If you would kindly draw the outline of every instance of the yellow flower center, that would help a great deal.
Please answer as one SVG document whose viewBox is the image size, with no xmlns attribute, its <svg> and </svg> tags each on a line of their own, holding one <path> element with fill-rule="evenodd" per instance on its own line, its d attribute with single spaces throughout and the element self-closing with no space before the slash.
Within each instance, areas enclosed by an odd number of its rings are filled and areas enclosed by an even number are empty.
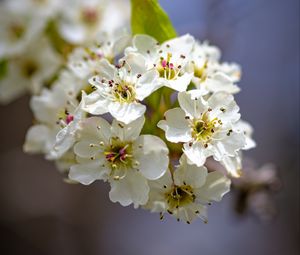
<svg viewBox="0 0 300 255">
<path fill-rule="evenodd" d="M 121 83 L 115 83 L 113 86 L 113 93 L 115 100 L 120 102 L 123 103 L 130 103 L 135 101 L 135 97 L 136 95 L 135 90 L 133 85 L 124 81 L 119 82 Z"/>
<path fill-rule="evenodd" d="M 191 186 L 187 185 L 178 186 L 174 185 L 170 192 L 166 193 L 165 195 L 167 202 L 169 206 L 169 210 L 171 210 L 171 211 L 176 208 L 181 207 L 194 202 L 195 200 L 195 195 L 193 194 L 193 190 Z"/>
<path fill-rule="evenodd" d="M 175 66 L 175 64 L 171 62 L 172 54 L 168 52 L 167 57 L 165 60 L 162 56 L 160 59 L 160 61 L 156 67 L 158 71 L 161 78 L 164 78 L 168 80 L 172 80 L 177 78 L 180 74 L 181 65 Z"/>
<path fill-rule="evenodd" d="M 218 130 L 220 125 L 222 125 L 222 122 L 217 118 L 210 120 L 208 116 L 208 112 L 206 112 L 200 117 L 202 118 L 193 120 L 192 125 L 192 135 L 196 141 L 200 141 L 206 144 L 211 141 L 211 139 L 214 133 Z"/>
</svg>

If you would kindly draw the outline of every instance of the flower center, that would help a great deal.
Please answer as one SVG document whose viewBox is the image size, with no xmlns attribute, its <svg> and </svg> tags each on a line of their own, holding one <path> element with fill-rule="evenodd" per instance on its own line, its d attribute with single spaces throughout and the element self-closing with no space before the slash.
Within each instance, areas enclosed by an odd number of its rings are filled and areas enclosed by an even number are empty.
<svg viewBox="0 0 300 255">
<path fill-rule="evenodd" d="M 117 168 L 130 167 L 132 166 L 132 147 L 131 143 L 121 142 L 115 139 L 113 139 L 111 145 L 105 150 L 104 154 L 106 159 L 111 165 L 113 169 Z"/>
<path fill-rule="evenodd" d="M 81 12 L 81 18 L 84 23 L 88 25 L 94 25 L 99 19 L 99 15 L 96 9 L 92 8 L 84 8 Z"/>
<path fill-rule="evenodd" d="M 88 95 L 92 93 L 95 89 L 94 86 L 90 85 L 91 84 L 86 84 L 86 85 L 82 87 L 82 88 L 78 93 L 76 97 L 76 98 L 78 101 L 79 102 L 81 101 L 82 97 L 82 91 L 83 91 Z"/>
<path fill-rule="evenodd" d="M 200 141 L 206 144 L 207 143 L 210 141 L 213 135 L 218 129 L 221 124 L 222 126 L 222 122 L 216 118 L 210 120 L 208 116 L 208 112 L 205 112 L 200 119 L 193 120 L 192 125 L 191 123 L 192 129 L 192 136 L 193 136 L 195 140 Z"/>
<path fill-rule="evenodd" d="M 171 60 L 172 54 L 168 52 L 167 57 L 165 60 L 162 56 L 160 59 L 160 61 L 157 66 L 157 69 L 161 78 L 164 78 L 170 80 L 176 79 L 179 75 L 181 67 L 179 64 L 179 66 L 175 66 L 175 64 L 171 62 Z"/>
<path fill-rule="evenodd" d="M 23 63 L 22 64 L 21 69 L 22 73 L 26 78 L 30 78 L 37 72 L 39 68 L 37 63 L 35 61 L 31 60 L 27 60 Z"/>
<path fill-rule="evenodd" d="M 74 120 L 74 115 L 71 114 L 67 111 L 69 110 L 64 109 L 58 112 L 58 119 L 57 124 L 58 124 L 63 128 L 69 124 Z"/>
<path fill-rule="evenodd" d="M 17 40 L 22 38 L 25 32 L 25 28 L 22 24 L 18 23 L 14 23 L 10 25 L 9 30 L 10 35 L 13 40 Z"/>
<path fill-rule="evenodd" d="M 171 191 L 165 194 L 167 201 L 170 210 L 186 205 L 195 201 L 195 195 L 193 194 L 193 190 L 191 186 L 187 185 L 178 186 L 174 185 Z"/>
<path fill-rule="evenodd" d="M 198 67 L 194 62 L 194 76 L 200 79 L 201 82 L 204 82 L 206 80 L 207 76 L 207 71 L 206 73 L 208 61 L 206 60 L 203 65 L 202 67 Z"/>
<path fill-rule="evenodd" d="M 113 92 L 114 98 L 118 101 L 122 103 L 130 103 L 134 101 L 135 101 L 135 90 L 132 84 L 128 83 L 129 82 L 122 81 L 119 83 L 113 83 L 113 81 L 110 81 L 110 86 L 113 86 Z"/>
</svg>

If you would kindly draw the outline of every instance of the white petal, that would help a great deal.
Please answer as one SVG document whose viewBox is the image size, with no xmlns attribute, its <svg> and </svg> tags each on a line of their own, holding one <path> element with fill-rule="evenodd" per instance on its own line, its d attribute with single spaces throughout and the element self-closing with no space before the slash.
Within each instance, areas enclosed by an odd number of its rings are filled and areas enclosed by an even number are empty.
<svg viewBox="0 0 300 255">
<path fill-rule="evenodd" d="M 75 144 L 74 149 L 75 154 L 81 157 L 89 158 L 93 157 L 97 154 L 102 151 L 102 149 L 99 145 L 99 142 L 95 144 L 95 140 L 82 140 L 84 141 L 79 141 L 79 142 Z"/>
<path fill-rule="evenodd" d="M 150 50 L 155 49 L 157 46 L 157 42 L 153 37 L 146 35 L 135 35 L 133 39 L 133 45 L 137 50 L 143 54 L 147 54 L 147 51 Z"/>
<path fill-rule="evenodd" d="M 252 138 L 253 129 L 251 125 L 247 122 L 242 120 L 239 120 L 238 122 L 234 124 L 233 128 L 238 132 L 243 132 L 245 135 L 245 145 L 243 148 L 244 150 L 248 150 L 253 148 L 256 147 L 256 143 Z"/>
<path fill-rule="evenodd" d="M 118 137 L 123 141 L 133 141 L 137 139 L 142 129 L 145 122 L 145 120 L 144 116 L 143 116 L 139 118 L 126 125 L 117 121 L 118 120 L 114 120 L 112 124 L 112 131 L 113 135 Z"/>
<path fill-rule="evenodd" d="M 88 185 L 95 181 L 96 180 L 105 180 L 107 177 L 107 171 L 106 169 L 101 167 L 101 161 L 96 161 L 96 160 L 86 164 L 80 164 L 71 166 L 69 173 L 69 177 L 70 179 L 81 183 L 81 184 Z"/>
<path fill-rule="evenodd" d="M 169 162 L 168 153 L 168 149 L 164 142 L 158 137 L 151 135 L 142 135 L 135 141 L 134 146 L 134 157 L 139 163 L 138 169 L 140 170 L 141 174 L 145 176 L 148 180 L 154 180 L 160 178 L 166 171 L 168 167 Z"/>
<path fill-rule="evenodd" d="M 208 173 L 205 185 L 203 185 L 199 190 L 198 188 L 196 196 L 199 197 L 205 201 L 209 202 L 213 200 L 216 201 L 220 201 L 224 195 L 228 192 L 229 192 L 230 188 L 231 181 L 225 176 L 221 173 L 217 171 L 212 172 Z"/>
<path fill-rule="evenodd" d="M 125 68 L 129 70 L 130 70 L 130 74 L 136 76 L 136 75 L 145 73 L 147 70 L 146 61 L 142 54 L 136 54 L 132 53 L 120 60 L 121 64 L 124 60 L 126 61 Z"/>
<path fill-rule="evenodd" d="M 235 101 L 234 102 L 234 98 L 231 94 L 224 92 L 216 92 L 218 93 L 214 93 L 208 100 L 208 103 L 213 112 L 209 113 L 212 118 L 217 117 L 223 121 L 224 122 L 230 122 L 234 123 L 240 119 L 239 108 Z M 219 110 L 224 107 L 224 111 Z"/>
<path fill-rule="evenodd" d="M 111 136 L 111 127 L 109 123 L 104 119 L 100 117 L 91 117 L 81 121 L 78 134 L 81 140 L 87 140 L 92 142 L 98 144 L 101 142 L 105 143 L 103 144 L 108 144 Z"/>
<path fill-rule="evenodd" d="M 173 80 L 169 80 L 161 78 L 160 81 L 162 84 L 163 85 L 171 88 L 177 91 L 181 92 L 186 91 L 187 88 L 191 81 L 193 77 L 193 74 L 189 73 L 184 73 L 183 75 Z"/>
<path fill-rule="evenodd" d="M 70 125 L 68 125 L 68 126 L 59 131 L 56 137 L 56 141 L 54 147 L 50 153 L 45 157 L 48 159 L 57 159 L 59 158 L 72 147 L 75 142 L 75 137 L 74 135 L 70 133 Z"/>
<path fill-rule="evenodd" d="M 216 92 L 223 91 L 232 94 L 238 93 L 240 90 L 240 88 L 234 84 L 232 80 L 226 75 L 223 73 L 219 72 L 215 74 L 210 78 L 206 79 L 202 85 L 206 87 L 207 87 L 208 90 L 212 92 Z"/>
<path fill-rule="evenodd" d="M 128 169 L 127 173 L 125 178 L 118 180 L 111 180 L 110 185 L 111 183 L 111 189 L 109 193 L 110 200 L 113 202 L 119 202 L 123 206 L 127 206 L 133 203 L 135 208 L 136 208 L 140 205 L 146 204 L 148 199 L 149 187 L 147 181 L 140 173 L 132 169 Z"/>
<path fill-rule="evenodd" d="M 98 76 L 102 78 L 100 79 L 104 78 L 108 80 L 114 79 L 115 74 L 117 71 L 114 65 L 110 64 L 108 60 L 106 59 L 104 59 L 100 61 L 99 67 L 99 71 L 100 71 Z"/>
<path fill-rule="evenodd" d="M 225 168 L 229 174 L 233 177 L 237 178 L 241 176 L 242 172 L 242 161 L 241 154 L 238 154 L 240 155 L 234 157 L 224 156 L 220 162 Z"/>
<path fill-rule="evenodd" d="M 193 96 L 193 92 L 198 95 L 197 90 L 194 91 L 192 90 L 188 92 L 180 92 L 178 95 L 178 99 L 180 106 L 188 115 L 193 117 L 194 118 L 199 118 L 203 112 L 204 112 L 208 109 L 208 105 L 207 104 L 203 99 L 202 97 L 195 97 Z"/>
<path fill-rule="evenodd" d="M 193 37 L 191 35 L 187 34 L 167 41 L 162 44 L 162 48 L 167 51 L 170 51 L 176 53 L 178 52 L 178 55 L 183 55 L 187 57 L 188 57 L 194 45 L 195 41 Z"/>
<path fill-rule="evenodd" d="M 158 122 L 157 126 L 165 131 L 165 134 L 168 141 L 176 143 L 181 142 L 187 142 L 191 140 L 192 139 L 191 134 L 191 128 L 189 127 L 189 123 L 187 119 L 185 119 L 186 115 L 184 111 L 180 108 L 169 109 L 166 113 L 165 111 L 165 116 L 166 120 L 162 120 Z"/>
<path fill-rule="evenodd" d="M 131 36 L 126 34 L 124 35 L 123 35 L 115 41 L 114 46 L 113 44 L 113 49 L 112 51 L 114 56 L 118 56 L 119 54 L 123 53 L 124 49 L 130 44 L 131 40 Z"/>
<path fill-rule="evenodd" d="M 187 163 L 186 155 L 183 154 L 181 158 L 180 159 L 180 165 L 176 170 L 174 173 L 174 180 L 175 184 L 181 186 L 181 185 L 185 185 L 184 183 L 191 186 L 193 188 L 198 188 L 202 186 L 205 182 L 206 181 L 207 171 L 206 167 L 203 166 L 199 167 L 195 165 L 191 165 Z"/>
<path fill-rule="evenodd" d="M 92 114 L 97 115 L 103 114 L 108 112 L 107 106 L 109 102 L 107 98 L 103 96 L 103 94 L 98 90 L 95 91 L 88 95 L 83 95 L 82 100 L 82 109 L 87 112 Z"/>
<path fill-rule="evenodd" d="M 34 125 L 27 131 L 25 145 L 24 143 L 23 150 L 27 153 L 43 153 L 47 152 L 48 143 L 50 142 L 50 143 L 54 144 L 55 140 L 55 136 L 51 136 L 51 132 L 49 128 L 47 126 L 43 125 Z"/>
<path fill-rule="evenodd" d="M 108 109 L 111 115 L 119 121 L 123 122 L 123 123 L 127 124 L 135 120 L 140 117 L 144 114 L 146 110 L 145 106 L 139 103 L 134 102 L 132 103 L 125 103 L 113 102 L 108 105 Z"/>
<path fill-rule="evenodd" d="M 213 155 L 215 160 L 220 161 L 224 155 L 231 156 L 235 156 L 237 155 L 237 151 L 241 149 L 245 146 L 245 138 L 244 134 L 235 132 L 232 132 L 228 137 L 227 135 L 224 139 L 215 142 L 213 147 L 214 151 L 214 155 Z"/>
<path fill-rule="evenodd" d="M 161 87 L 157 79 L 158 79 L 158 74 L 157 70 L 153 69 L 152 69 L 147 72 L 143 74 L 142 75 L 139 79 L 138 83 L 136 85 L 136 98 L 141 101 L 152 93 L 156 90 Z"/>
<path fill-rule="evenodd" d="M 199 142 L 195 142 L 197 143 L 193 143 L 190 147 L 190 145 L 186 143 L 184 145 L 184 152 L 188 159 L 188 163 L 197 165 L 198 167 L 203 166 L 203 165 L 205 162 L 207 157 L 211 156 L 212 154 L 211 150 L 208 148 L 204 148 L 204 146 Z"/>
</svg>

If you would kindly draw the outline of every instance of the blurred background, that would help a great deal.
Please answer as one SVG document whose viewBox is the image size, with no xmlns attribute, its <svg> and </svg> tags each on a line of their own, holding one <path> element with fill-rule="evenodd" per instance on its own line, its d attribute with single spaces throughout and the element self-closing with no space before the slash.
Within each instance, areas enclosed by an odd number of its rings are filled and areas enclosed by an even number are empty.
<svg viewBox="0 0 300 255">
<path fill-rule="evenodd" d="M 201 40 L 205 39 L 220 47 L 223 53 L 223 60 L 237 62 L 243 67 L 243 78 L 239 85 L 243 90 L 236 97 L 244 119 L 250 122 L 255 128 L 254 137 L 258 145 L 253 151 L 247 152 L 247 156 L 255 159 L 259 165 L 270 161 L 278 166 L 279 175 L 282 180 L 282 190 L 274 195 L 278 211 L 275 218 L 267 224 L 260 221 L 250 213 L 243 216 L 236 215 L 233 208 L 234 198 L 233 192 L 225 196 L 222 202 L 211 206 L 209 212 L 209 224 L 204 224 L 199 220 L 190 225 L 178 223 L 172 218 L 167 217 L 163 222 L 159 221 L 159 215 L 114 204 L 108 198 L 109 187 L 99 181 L 89 186 L 65 184 L 55 166 L 41 157 L 25 155 L 22 151 L 22 146 L 26 132 L 32 121 L 32 116 L 28 105 L 29 97 L 24 97 L 6 106 L 0 106 L 1 122 L 0 131 L 0 254 L 28 254 L 35 255 L 70 254 L 74 255 L 115 254 L 129 255 L 138 254 L 148 255 L 181 254 L 189 255 L 198 254 L 231 254 L 251 254 L 294 255 L 299 254 L 299 89 L 299 0 L 253 0 L 249 1 L 233 0 L 160 0 L 162 6 L 169 14 L 179 34 L 190 33 Z"/>
</svg>

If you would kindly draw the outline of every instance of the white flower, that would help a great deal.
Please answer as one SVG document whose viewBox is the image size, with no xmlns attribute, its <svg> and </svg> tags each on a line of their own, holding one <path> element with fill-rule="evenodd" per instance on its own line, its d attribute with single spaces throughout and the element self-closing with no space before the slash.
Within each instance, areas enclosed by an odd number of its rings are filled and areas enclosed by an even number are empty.
<svg viewBox="0 0 300 255">
<path fill-rule="evenodd" d="M 63 89 L 57 86 L 55 86 L 52 90 L 44 89 L 41 94 L 42 95 L 32 97 L 30 104 L 32 110 L 37 124 L 30 128 L 26 136 L 26 141 L 24 145 L 24 150 L 29 153 L 44 153 L 48 159 L 56 159 L 61 157 L 72 146 L 75 141 L 77 125 L 85 115 L 77 101 L 76 97 L 71 96 Z"/>
<path fill-rule="evenodd" d="M 56 140 L 53 148 L 50 152 L 48 156 L 48 159 L 57 159 L 61 157 L 73 146 L 76 141 L 76 133 L 79 127 L 80 122 L 86 117 L 86 113 L 82 110 L 82 106 L 81 103 L 73 110 L 75 111 L 71 112 L 65 111 L 65 119 L 60 119 L 60 124 L 65 126 L 58 132 L 56 136 Z M 85 92 L 83 91 L 81 96 L 85 96 Z"/>
<path fill-rule="evenodd" d="M 63 8 L 63 12 L 61 12 L 61 17 L 58 21 L 59 30 L 62 37 L 69 42 L 75 44 L 84 44 L 82 43 L 93 41 L 99 31 L 110 31 L 124 26 L 129 17 L 129 9 L 127 4 L 122 1 L 93 0 L 92 0 L 68 0 L 64 3 L 68 8 Z"/>
<path fill-rule="evenodd" d="M 206 168 L 204 166 L 198 167 L 195 165 L 188 165 L 185 155 L 183 155 L 180 160 L 180 164 L 173 174 L 173 178 L 172 179 L 170 171 L 166 172 L 164 176 L 157 180 L 149 182 L 150 189 L 149 200 L 145 207 L 153 212 L 159 212 L 162 220 L 163 218 L 163 214 L 167 212 L 179 220 L 185 221 L 189 224 L 192 220 L 198 217 L 202 219 L 206 224 L 207 220 L 207 206 L 213 201 L 220 201 L 225 193 L 230 191 L 230 180 L 221 173 L 216 171 L 208 173 Z"/>
<path fill-rule="evenodd" d="M 149 186 L 147 180 L 152 180 L 160 178 L 165 172 L 168 166 L 168 149 L 162 140 L 155 136 L 149 135 L 139 135 L 144 123 L 144 116 L 126 125 L 115 120 L 111 125 L 101 117 L 91 117 L 82 122 L 79 141 L 74 147 L 74 152 L 76 153 L 79 164 L 72 166 L 69 173 L 69 179 L 88 185 L 96 180 L 108 180 L 111 186 L 111 190 L 109 194 L 110 198 L 113 202 L 120 202 L 124 207 L 132 203 L 135 207 L 146 203 L 148 199 Z"/>
<path fill-rule="evenodd" d="M 204 95 L 205 93 L 223 91 L 233 94 L 239 92 L 240 89 L 234 83 L 238 81 L 237 77 L 240 73 L 238 65 L 234 64 L 231 65 L 226 63 L 224 64 L 219 64 L 220 52 L 216 47 L 210 46 L 206 43 L 201 44 L 198 42 L 196 42 L 192 51 L 191 56 L 190 62 L 188 68 L 194 75 L 192 80 L 195 85 L 198 89 L 202 90 Z"/>
<path fill-rule="evenodd" d="M 187 155 L 189 162 L 200 166 L 204 164 L 207 157 L 213 156 L 215 160 L 220 161 L 225 156 L 236 156 L 238 151 L 245 146 L 245 136 L 242 132 L 238 132 L 233 129 L 234 124 L 240 119 L 239 108 L 235 102 L 233 96 L 224 92 L 219 92 L 214 94 L 206 100 L 201 97 L 198 90 L 192 90 L 188 92 L 179 92 L 178 97 L 179 103 L 181 108 L 177 108 L 169 110 L 165 113 L 166 120 L 163 120 L 158 123 L 158 127 L 162 128 L 165 131 L 167 140 L 177 143 L 184 142 L 184 153 Z"/>
<path fill-rule="evenodd" d="M 138 53 L 142 55 L 146 58 L 148 69 L 152 69 L 156 70 L 160 77 L 158 81 L 161 86 L 166 86 L 178 91 L 185 91 L 191 80 L 193 76 L 192 72 L 187 72 L 186 68 L 194 43 L 194 38 L 188 34 L 165 42 L 161 45 L 153 38 L 149 36 L 145 35 L 136 35 L 133 39 L 133 47 L 128 47 L 125 51 L 125 55 L 133 52 Z"/>
<path fill-rule="evenodd" d="M 112 65 L 106 60 L 101 61 L 99 68 L 99 74 L 96 76 L 90 79 L 90 83 L 97 89 L 85 98 L 83 105 L 84 110 L 92 114 L 103 114 L 109 112 L 114 118 L 127 124 L 140 117 L 145 113 L 146 107 L 142 104 L 140 102 L 158 88 L 157 79 L 157 74 L 155 70 L 151 70 L 147 71 L 145 60 L 141 55 L 131 54 L 119 62 L 122 64 L 117 67 Z"/>
<path fill-rule="evenodd" d="M 23 53 L 25 49 L 31 43 L 40 35 L 42 31 L 45 26 L 45 19 L 41 17 L 32 15 L 32 13 L 28 12 L 20 12 L 12 8 L 10 8 L 6 5 L 11 1 L 0 3 L 0 59 L 9 57 Z"/>
<path fill-rule="evenodd" d="M 42 38 L 34 44 L 30 45 L 23 54 L 10 59 L 7 63 L 7 71 L 3 79 L 0 80 L 0 102 L 4 103 L 8 103 L 25 92 L 28 91 L 35 94 L 39 92 L 44 84 L 47 80 L 51 79 L 60 66 L 62 61 L 60 57 L 52 48 L 49 42 L 46 38 Z"/>
<path fill-rule="evenodd" d="M 111 63 L 114 63 L 115 58 L 122 53 L 125 48 L 129 43 L 131 38 L 124 30 L 117 30 L 110 33 L 100 33 L 95 40 L 95 42 L 91 43 L 85 47 L 79 47 L 75 49 L 69 57 L 68 66 L 74 73 L 76 75 L 82 79 L 90 78 L 91 76 L 96 75 L 99 71 L 99 61 L 105 58 Z"/>
</svg>

